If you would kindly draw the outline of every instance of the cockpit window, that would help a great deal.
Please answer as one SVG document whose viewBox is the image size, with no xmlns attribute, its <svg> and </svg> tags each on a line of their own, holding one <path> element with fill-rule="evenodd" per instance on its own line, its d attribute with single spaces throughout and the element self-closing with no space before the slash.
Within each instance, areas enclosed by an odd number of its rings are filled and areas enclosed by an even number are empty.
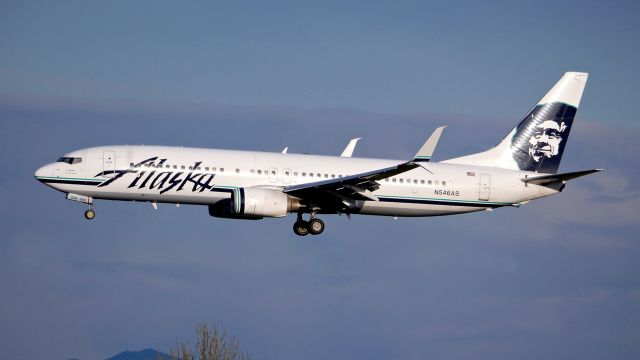
<svg viewBox="0 0 640 360">
<path fill-rule="evenodd" d="M 73 165 L 73 164 L 77 164 L 82 162 L 82 158 L 76 157 L 60 157 L 57 161 L 57 162 L 61 162 Z"/>
</svg>

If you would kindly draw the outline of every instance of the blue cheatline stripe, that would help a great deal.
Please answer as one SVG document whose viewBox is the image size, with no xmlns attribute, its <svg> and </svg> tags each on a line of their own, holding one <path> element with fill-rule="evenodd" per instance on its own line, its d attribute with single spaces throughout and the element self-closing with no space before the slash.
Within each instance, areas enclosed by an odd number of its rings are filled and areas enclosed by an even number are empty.
<svg viewBox="0 0 640 360">
<path fill-rule="evenodd" d="M 44 183 L 55 183 L 64 184 L 83 185 L 96 186 L 100 184 L 106 180 L 97 179 L 77 178 L 50 177 L 37 176 L 36 179 Z"/>
<path fill-rule="evenodd" d="M 457 206 L 480 207 L 492 207 L 511 206 L 511 203 L 495 202 L 483 201 L 461 200 L 430 198 L 404 197 L 379 195 L 378 197 L 380 201 L 386 202 L 407 203 L 422 204 L 445 205 Z"/>
</svg>

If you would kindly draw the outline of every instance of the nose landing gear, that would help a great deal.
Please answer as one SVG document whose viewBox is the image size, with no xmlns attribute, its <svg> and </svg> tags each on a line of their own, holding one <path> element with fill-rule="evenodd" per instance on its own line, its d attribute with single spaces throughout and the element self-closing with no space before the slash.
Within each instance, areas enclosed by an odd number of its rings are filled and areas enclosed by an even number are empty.
<svg viewBox="0 0 640 360">
<path fill-rule="evenodd" d="M 312 213 L 309 221 L 302 220 L 302 215 L 303 214 L 299 213 L 296 222 L 294 223 L 293 230 L 295 234 L 301 236 L 305 236 L 309 234 L 315 235 L 319 235 L 324 231 L 325 225 L 323 221 L 315 217 L 316 213 Z"/>
<path fill-rule="evenodd" d="M 95 211 L 90 208 L 89 209 L 85 211 L 84 215 L 87 220 L 91 220 L 95 218 L 96 214 L 95 215 Z"/>
</svg>

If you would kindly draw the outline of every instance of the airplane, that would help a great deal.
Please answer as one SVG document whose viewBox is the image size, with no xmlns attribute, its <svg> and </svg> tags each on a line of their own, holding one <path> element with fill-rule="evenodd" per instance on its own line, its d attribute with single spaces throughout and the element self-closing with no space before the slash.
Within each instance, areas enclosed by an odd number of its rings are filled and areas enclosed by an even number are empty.
<svg viewBox="0 0 640 360">
<path fill-rule="evenodd" d="M 598 169 L 558 173 L 558 168 L 588 76 L 580 72 L 567 72 L 503 139 L 494 147 L 482 152 L 438 162 L 430 161 L 445 126 L 437 128 L 412 159 L 396 160 L 351 157 L 357 139 L 353 139 L 340 156 L 323 156 L 283 152 L 266 152 L 159 146 L 100 146 L 73 151 L 38 169 L 34 174 L 37 180 L 65 194 L 67 199 L 87 204 L 86 219 L 94 219 L 93 201 L 97 199 L 150 202 L 156 210 L 159 203 L 206 205 L 212 217 L 249 220 L 284 217 L 291 213 L 298 215 L 292 229 L 299 236 L 321 234 L 326 227 L 319 214 L 372 215 L 399 217 L 420 217 L 459 214 L 505 207 L 518 207 L 536 199 L 560 193 L 569 180 L 604 170 Z"/>
</svg>

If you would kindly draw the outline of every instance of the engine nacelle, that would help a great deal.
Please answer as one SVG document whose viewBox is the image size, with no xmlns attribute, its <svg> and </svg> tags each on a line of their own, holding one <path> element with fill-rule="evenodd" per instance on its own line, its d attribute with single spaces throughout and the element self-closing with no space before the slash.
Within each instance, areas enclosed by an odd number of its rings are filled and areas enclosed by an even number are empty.
<svg viewBox="0 0 640 360">
<path fill-rule="evenodd" d="M 221 201 L 214 205 L 209 205 L 209 214 L 215 217 L 256 220 L 265 217 L 282 217 L 286 216 L 288 212 L 297 211 L 300 207 L 299 200 L 291 197 L 279 191 L 261 188 L 241 188 L 233 191 L 230 199 Z"/>
</svg>

